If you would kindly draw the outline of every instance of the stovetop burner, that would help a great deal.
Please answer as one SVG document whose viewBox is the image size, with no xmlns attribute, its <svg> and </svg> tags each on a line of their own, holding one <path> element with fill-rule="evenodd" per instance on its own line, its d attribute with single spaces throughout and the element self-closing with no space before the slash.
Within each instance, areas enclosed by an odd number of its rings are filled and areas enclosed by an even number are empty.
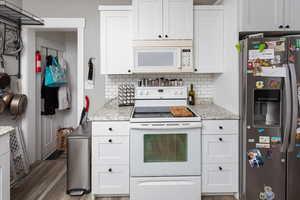
<svg viewBox="0 0 300 200">
<path fill-rule="evenodd" d="M 134 112 L 132 117 L 135 118 L 179 118 L 174 116 L 173 115 L 171 112 L 169 107 L 135 107 Z M 193 117 L 196 117 L 196 115 L 189 109 L 193 114 Z"/>
</svg>

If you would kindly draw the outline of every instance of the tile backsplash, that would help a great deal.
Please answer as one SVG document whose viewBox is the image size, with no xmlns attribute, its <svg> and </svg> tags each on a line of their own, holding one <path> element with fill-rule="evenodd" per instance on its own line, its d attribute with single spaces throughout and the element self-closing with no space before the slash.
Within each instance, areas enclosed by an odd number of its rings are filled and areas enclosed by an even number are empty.
<svg viewBox="0 0 300 200">
<path fill-rule="evenodd" d="M 211 74 L 135 74 L 131 75 L 107 75 L 105 78 L 105 99 L 109 99 L 117 97 L 118 93 L 118 85 L 120 84 L 127 83 L 131 83 L 137 86 L 138 80 L 145 78 L 155 79 L 158 78 L 163 77 L 169 79 L 182 79 L 185 86 L 190 86 L 190 84 L 194 84 L 194 88 L 196 93 L 196 97 L 199 98 L 207 98 L 209 99 L 214 97 L 215 89 L 214 80 L 215 82 L 216 76 L 217 75 Z"/>
</svg>

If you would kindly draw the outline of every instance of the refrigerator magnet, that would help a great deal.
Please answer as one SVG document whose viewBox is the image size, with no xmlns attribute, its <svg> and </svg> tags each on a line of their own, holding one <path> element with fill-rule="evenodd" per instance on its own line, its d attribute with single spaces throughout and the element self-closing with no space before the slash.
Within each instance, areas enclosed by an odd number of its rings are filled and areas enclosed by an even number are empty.
<svg viewBox="0 0 300 200">
<path fill-rule="evenodd" d="M 300 159 L 300 151 L 296 156 L 296 158 Z"/>
<path fill-rule="evenodd" d="M 270 148 L 270 144 L 258 143 L 256 143 L 256 148 L 265 149 L 269 149 Z"/>
<path fill-rule="evenodd" d="M 254 143 L 255 141 L 255 139 L 248 139 L 249 144 L 250 143 Z"/>
<path fill-rule="evenodd" d="M 253 168 L 258 168 L 263 167 L 264 163 L 262 155 L 259 149 L 253 149 L 249 151 L 247 155 L 249 163 L 252 169 Z"/>
<path fill-rule="evenodd" d="M 263 88 L 264 88 L 264 82 L 262 81 L 257 81 L 256 84 L 256 88 L 260 89 Z"/>
<path fill-rule="evenodd" d="M 264 188 L 264 192 L 260 192 L 259 197 L 260 200 L 273 200 L 275 199 L 275 195 L 273 191 L 272 192 L 272 187 L 268 186 L 265 186 Z"/>
<path fill-rule="evenodd" d="M 300 147 L 300 144 L 295 144 L 296 147 Z"/>
<path fill-rule="evenodd" d="M 277 144 L 281 144 L 281 137 L 279 136 L 272 136 L 271 139 L 271 144 L 276 145 Z"/>
<path fill-rule="evenodd" d="M 272 150 L 267 150 L 266 155 L 267 160 L 268 159 L 272 159 L 272 152 L 273 154 Z"/>
<path fill-rule="evenodd" d="M 264 133 L 265 131 L 265 129 L 263 128 L 259 128 L 258 131 L 258 133 Z"/>
<path fill-rule="evenodd" d="M 259 136 L 259 143 L 263 143 L 268 144 L 270 143 L 270 137 L 268 136 Z"/>
</svg>

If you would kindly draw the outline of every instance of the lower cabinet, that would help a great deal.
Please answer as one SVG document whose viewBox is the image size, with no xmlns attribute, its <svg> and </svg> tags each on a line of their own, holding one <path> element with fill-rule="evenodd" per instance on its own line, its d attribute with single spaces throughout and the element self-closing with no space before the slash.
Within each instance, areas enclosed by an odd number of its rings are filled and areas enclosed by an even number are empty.
<svg viewBox="0 0 300 200">
<path fill-rule="evenodd" d="M 3 136 L 0 136 L 0 200 L 10 200 L 10 162 L 9 143 L 9 134 L 7 134 Z"/>
<path fill-rule="evenodd" d="M 208 193 L 233 193 L 238 191 L 238 173 L 237 164 L 225 164 L 222 163 L 218 164 L 211 164 L 203 165 L 203 192 Z"/>
<path fill-rule="evenodd" d="M 98 195 L 128 195 L 129 193 L 129 166 L 127 165 L 93 165 L 92 168 L 93 173 L 92 184 L 92 193 Z"/>
</svg>

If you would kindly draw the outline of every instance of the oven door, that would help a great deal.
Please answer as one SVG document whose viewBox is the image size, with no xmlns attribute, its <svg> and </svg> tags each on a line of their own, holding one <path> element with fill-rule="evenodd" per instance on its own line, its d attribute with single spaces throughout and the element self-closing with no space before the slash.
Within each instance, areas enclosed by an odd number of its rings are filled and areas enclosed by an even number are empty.
<svg viewBox="0 0 300 200">
<path fill-rule="evenodd" d="M 152 123 L 139 124 L 141 123 L 132 124 L 130 136 L 131 140 L 131 177 L 164 176 L 194 176 L 201 175 L 201 123 L 197 122 L 192 122 L 190 123 Z"/>
<path fill-rule="evenodd" d="M 181 50 L 180 48 L 172 47 L 135 47 L 134 50 L 134 73 L 151 73 L 158 72 L 156 73 L 163 72 L 180 72 L 182 71 L 181 66 Z"/>
</svg>

